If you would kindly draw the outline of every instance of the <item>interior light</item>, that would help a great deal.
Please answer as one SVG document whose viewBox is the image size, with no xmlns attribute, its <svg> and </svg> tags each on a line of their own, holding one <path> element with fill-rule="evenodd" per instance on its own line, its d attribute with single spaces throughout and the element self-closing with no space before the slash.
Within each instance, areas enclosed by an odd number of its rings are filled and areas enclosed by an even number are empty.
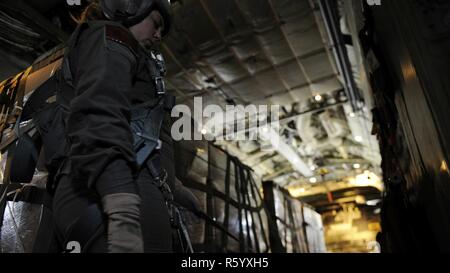
<svg viewBox="0 0 450 273">
<path fill-rule="evenodd" d="M 380 190 L 381 192 L 383 189 L 383 185 L 381 180 L 377 175 L 372 172 L 369 171 L 368 173 L 364 173 L 357 175 L 354 177 L 349 179 L 349 183 L 350 183 L 356 186 L 361 187 L 371 186 L 376 188 Z"/>
<path fill-rule="evenodd" d="M 366 202 L 366 201 L 365 197 L 361 195 L 357 195 L 355 198 L 355 202 L 358 204 L 365 204 Z"/>
<path fill-rule="evenodd" d="M 305 192 L 306 194 L 306 189 L 302 187 L 295 187 L 293 188 L 288 188 L 289 193 L 295 198 L 302 196 Z"/>
</svg>

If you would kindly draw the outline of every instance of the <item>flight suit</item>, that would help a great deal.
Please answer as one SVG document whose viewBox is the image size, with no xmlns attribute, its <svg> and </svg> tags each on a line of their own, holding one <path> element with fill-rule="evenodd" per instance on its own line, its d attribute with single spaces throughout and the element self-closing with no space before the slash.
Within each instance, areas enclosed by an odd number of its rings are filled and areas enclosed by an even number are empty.
<svg viewBox="0 0 450 273">
<path fill-rule="evenodd" d="M 57 231 L 61 242 L 70 241 L 70 236 L 78 220 L 83 217 L 83 211 L 92 204 L 98 204 L 104 213 L 106 204 L 102 204 L 102 198 L 116 194 L 140 195 L 140 200 L 134 200 L 140 209 L 132 213 L 138 213 L 142 232 L 144 252 L 172 252 L 171 229 L 168 212 L 163 195 L 148 167 L 148 159 L 141 167 L 137 164 L 135 151 L 133 145 L 133 135 L 130 125 L 133 107 L 156 100 L 158 96 L 149 63 L 153 61 L 128 30 L 118 23 L 107 21 L 93 21 L 86 24 L 80 32 L 68 56 L 68 64 L 75 96 L 70 102 L 69 113 L 66 122 L 66 132 L 69 142 L 67 156 L 56 178 L 58 184 L 54 199 L 54 214 Z M 173 149 L 170 133 L 170 118 L 166 113 L 160 135 L 162 145 L 160 149 L 153 152 L 150 159 L 158 156 L 163 168 L 167 173 L 167 183 L 172 189 L 175 179 Z M 84 251 L 89 252 L 107 252 L 107 227 L 104 225 L 95 232 Z M 126 238 L 122 238 L 126 245 Z"/>
</svg>

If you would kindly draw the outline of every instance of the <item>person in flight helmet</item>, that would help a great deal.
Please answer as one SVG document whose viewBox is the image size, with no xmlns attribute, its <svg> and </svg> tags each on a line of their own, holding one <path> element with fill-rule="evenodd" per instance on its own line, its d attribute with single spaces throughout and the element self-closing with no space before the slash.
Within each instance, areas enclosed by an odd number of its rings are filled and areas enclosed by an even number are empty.
<svg viewBox="0 0 450 273">
<path fill-rule="evenodd" d="M 90 5 L 85 12 L 83 21 L 71 37 L 63 68 L 64 81 L 73 89 L 74 96 L 70 102 L 65 126 L 68 144 L 66 156 L 56 176 L 57 185 L 53 203 L 54 217 L 58 240 L 64 247 L 78 243 L 82 252 L 172 252 L 171 210 L 167 208 L 175 178 L 173 153 L 168 112 L 173 105 L 173 100 L 165 91 L 163 78 L 165 71 L 163 57 L 154 48 L 168 32 L 171 24 L 170 6 L 167 0 L 101 0 Z"/>
</svg>

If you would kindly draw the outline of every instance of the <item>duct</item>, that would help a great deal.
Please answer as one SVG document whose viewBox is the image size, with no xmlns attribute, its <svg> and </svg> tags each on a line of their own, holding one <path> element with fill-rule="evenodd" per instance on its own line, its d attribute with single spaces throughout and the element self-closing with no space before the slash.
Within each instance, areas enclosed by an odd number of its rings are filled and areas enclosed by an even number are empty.
<svg viewBox="0 0 450 273">
<path fill-rule="evenodd" d="M 340 144 L 338 140 L 336 140 L 334 142 L 337 145 L 333 145 L 333 140 L 332 138 L 328 138 L 325 140 L 318 140 L 315 134 L 319 134 L 320 132 L 318 128 L 311 126 L 312 120 L 312 113 L 305 113 L 307 114 L 300 115 L 297 120 L 297 129 L 298 133 L 302 140 L 301 149 L 303 153 L 310 156 L 314 156 L 316 154 L 320 151 L 328 149 L 332 149 Z M 305 102 L 301 103 L 301 108 L 303 108 L 309 104 L 306 100 Z M 332 124 L 327 127 L 332 127 Z"/>
<path fill-rule="evenodd" d="M 344 146 L 344 137 L 348 134 L 348 130 L 344 120 L 332 117 L 329 110 L 321 114 L 319 114 L 319 118 L 328 136 L 328 140 L 331 145 L 335 147 L 337 151 L 341 154 L 341 157 L 345 159 L 349 158 L 348 152 Z"/>
<path fill-rule="evenodd" d="M 239 141 L 238 144 L 239 147 L 242 152 L 249 154 L 254 152 L 259 149 L 259 145 L 254 141 Z"/>
<path fill-rule="evenodd" d="M 297 127 L 299 135 L 302 140 L 301 149 L 305 154 L 313 156 L 315 152 L 319 150 L 331 148 L 332 146 L 328 141 L 324 141 L 320 142 L 316 139 L 315 135 L 318 129 L 311 126 L 311 120 L 312 114 L 306 114 L 299 117 L 297 121 Z"/>
<path fill-rule="evenodd" d="M 310 177 L 314 175 L 307 165 L 300 157 L 294 149 L 286 143 L 278 133 L 271 127 L 268 128 L 268 130 L 261 129 L 259 133 L 262 138 L 263 139 L 270 142 L 274 150 L 275 150 L 282 156 L 292 164 L 293 168 L 306 177 Z"/>
<path fill-rule="evenodd" d="M 351 106 L 347 104 L 343 106 L 344 111 L 347 117 L 348 125 L 350 129 L 352 138 L 355 142 L 359 142 L 359 145 L 354 145 L 350 148 L 352 154 L 357 154 L 361 157 L 366 159 L 371 162 L 376 166 L 379 166 L 381 162 L 381 157 L 379 151 L 378 142 L 375 136 L 371 135 L 372 122 L 371 121 L 371 113 L 366 109 L 368 108 L 363 108 L 360 112 L 354 113 L 352 110 Z"/>
</svg>

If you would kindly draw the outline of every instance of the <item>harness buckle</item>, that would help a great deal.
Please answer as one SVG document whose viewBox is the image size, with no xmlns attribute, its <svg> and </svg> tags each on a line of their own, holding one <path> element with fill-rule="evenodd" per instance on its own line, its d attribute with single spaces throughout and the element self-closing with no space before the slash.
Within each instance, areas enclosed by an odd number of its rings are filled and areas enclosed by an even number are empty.
<svg viewBox="0 0 450 273">
<path fill-rule="evenodd" d="M 165 83 L 163 79 L 163 77 L 157 76 L 154 77 L 154 78 L 156 90 L 158 95 L 165 95 Z"/>
<path fill-rule="evenodd" d="M 159 138 L 157 141 L 157 145 L 155 149 L 156 150 L 160 150 L 162 147 L 162 142 Z"/>
<path fill-rule="evenodd" d="M 159 176 L 155 177 L 155 179 L 159 184 L 159 186 L 161 186 L 167 181 L 168 175 L 167 171 L 164 169 L 163 169 L 161 174 Z"/>
</svg>

